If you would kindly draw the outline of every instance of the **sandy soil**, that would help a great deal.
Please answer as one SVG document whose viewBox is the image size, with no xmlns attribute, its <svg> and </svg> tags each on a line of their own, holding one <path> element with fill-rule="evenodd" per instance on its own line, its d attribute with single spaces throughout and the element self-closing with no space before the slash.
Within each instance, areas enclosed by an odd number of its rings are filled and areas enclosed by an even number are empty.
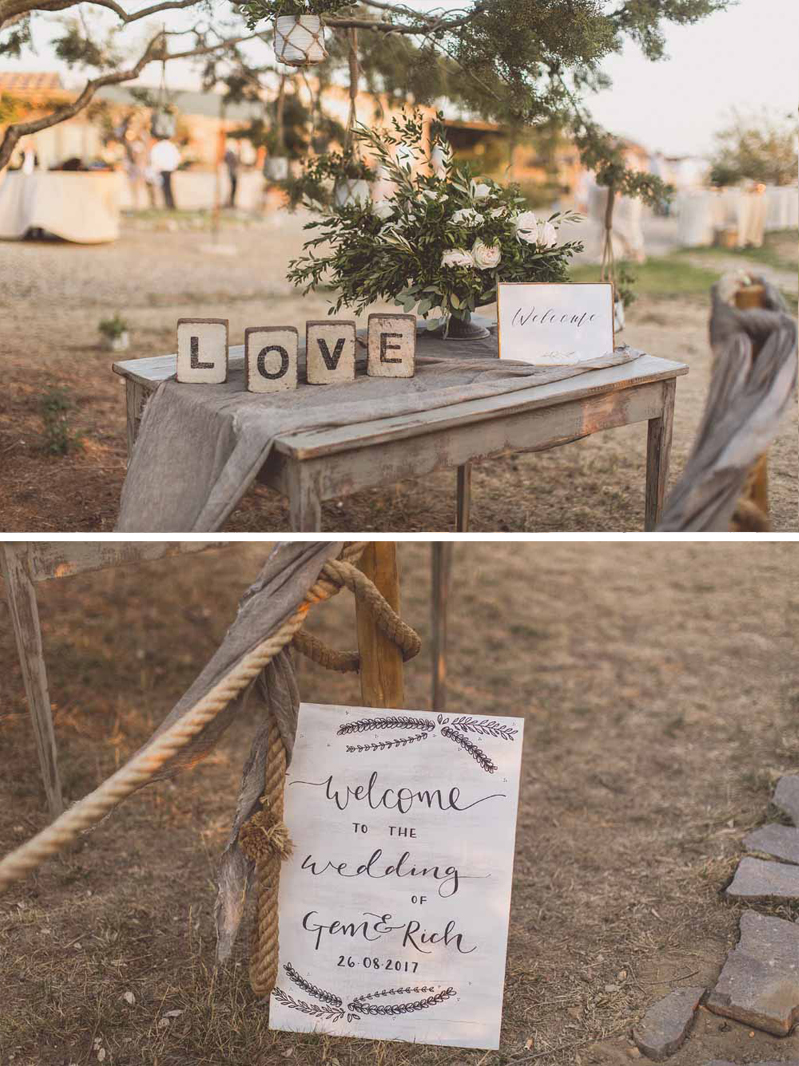
<svg viewBox="0 0 799 1066">
<path fill-rule="evenodd" d="M 629 1031 L 642 1012 L 674 986 L 712 983 L 735 939 L 740 908 L 720 896 L 735 867 L 743 834 L 766 819 L 776 777 L 799 768 L 796 720 L 799 680 L 793 636 L 799 616 L 794 545 L 586 544 L 459 545 L 451 617 L 450 710 L 520 715 L 527 718 L 502 1050 L 487 1054 L 273 1034 L 246 981 L 246 949 L 223 971 L 213 971 L 213 872 L 232 814 L 240 769 L 255 722 L 250 716 L 228 734 L 210 759 L 175 782 L 151 787 L 132 799 L 67 855 L 0 897 L 0 1062 L 17 1066 L 58 1066 L 104 1062 L 120 1066 L 320 1066 L 490 1066 L 536 1062 L 548 1066 L 619 1066 L 632 1060 Z M 223 552 L 52 582 L 38 589 L 65 793 L 72 801 L 93 788 L 145 739 L 209 657 L 267 549 L 244 544 Z M 34 745 L 4 599 L 0 599 L 0 852 L 24 840 L 45 823 Z M 717 1057 L 739 1063 L 797 1059 L 797 1036 L 782 1041 L 701 1011 L 688 1045 L 672 1061 L 675 1066 L 700 1066 Z M 429 546 L 402 545 L 403 614 L 428 638 Z M 357 680 L 302 666 L 301 689 L 308 701 L 358 703 Z M 353 609 L 348 593 L 314 612 L 312 629 L 340 648 L 354 644 Z M 407 667 L 407 707 L 429 708 L 429 661 L 426 653 Z M 159 1026 L 173 1009 L 184 1013 Z"/>
<path fill-rule="evenodd" d="M 97 322 L 118 310 L 132 325 L 132 357 L 160 354 L 174 349 L 174 324 L 180 316 L 230 317 L 232 343 L 242 343 L 245 326 L 271 321 L 304 326 L 305 319 L 324 316 L 329 302 L 324 292 L 303 299 L 284 281 L 288 262 L 302 247 L 301 218 L 273 215 L 266 223 L 223 228 L 219 243 L 229 254 L 214 253 L 209 234 L 190 229 L 171 232 L 130 227 L 117 244 L 86 248 L 64 243 L 0 243 L 0 274 L 6 283 L 0 295 L 0 358 L 5 402 L 0 405 L 0 529 L 7 531 L 108 531 L 114 528 L 126 459 L 123 385 L 110 369 L 115 357 L 98 346 Z M 472 531 L 625 532 L 643 529 L 646 427 L 636 425 L 541 455 L 512 456 L 483 464 L 474 472 Z M 672 469 L 673 478 L 683 470 L 704 405 L 710 369 L 705 298 L 643 298 L 633 309 L 624 339 L 634 347 L 690 364 L 691 374 L 679 381 Z M 439 532 L 455 528 L 455 474 L 450 471 L 326 504 L 324 524 L 329 531 Z M 794 418 L 784 425 L 771 460 L 774 526 L 777 531 L 797 530 L 797 426 Z M 40 408 L 42 392 L 53 383 L 68 387 L 77 405 L 69 421 L 84 438 L 84 448 L 65 457 L 49 456 L 44 449 Z M 286 502 L 261 487 L 244 499 L 225 527 L 230 531 L 277 532 L 289 529 Z"/>
</svg>

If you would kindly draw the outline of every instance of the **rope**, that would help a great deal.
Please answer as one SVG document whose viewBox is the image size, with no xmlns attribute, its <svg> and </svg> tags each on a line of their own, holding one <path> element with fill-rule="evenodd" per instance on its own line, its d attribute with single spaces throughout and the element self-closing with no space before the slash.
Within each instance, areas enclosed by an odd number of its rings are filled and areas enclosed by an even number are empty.
<svg viewBox="0 0 799 1066">
<path fill-rule="evenodd" d="M 293 645 L 300 653 L 324 668 L 339 673 L 358 673 L 360 669 L 360 657 L 358 652 L 339 652 L 331 648 L 313 635 L 301 630 L 294 638 Z"/>
<path fill-rule="evenodd" d="M 226 707 L 294 637 L 304 624 L 310 607 L 337 595 L 342 585 L 328 575 L 326 566 L 296 612 L 271 635 L 249 653 L 188 712 L 145 750 L 136 756 L 95 790 L 66 811 L 54 822 L 0 861 L 0 894 L 13 882 L 23 878 L 47 859 L 65 848 L 84 831 L 102 820 L 109 811 L 151 779 L 153 775 Z M 345 547 L 343 554 L 344 563 L 358 561 L 367 544 L 361 542 Z"/>
<path fill-rule="evenodd" d="M 283 821 L 284 805 L 284 786 L 287 766 L 286 751 L 278 730 L 271 727 L 265 773 L 265 786 L 262 810 L 242 828 L 240 836 L 244 853 L 255 860 L 255 883 L 257 902 L 257 912 L 250 965 L 250 980 L 253 991 L 260 997 L 269 997 L 277 982 L 279 953 L 279 921 L 278 904 L 281 863 L 293 850 Z M 252 832 L 253 824 L 267 816 L 266 832 L 261 835 L 261 844 L 254 847 L 247 834 Z"/>
</svg>

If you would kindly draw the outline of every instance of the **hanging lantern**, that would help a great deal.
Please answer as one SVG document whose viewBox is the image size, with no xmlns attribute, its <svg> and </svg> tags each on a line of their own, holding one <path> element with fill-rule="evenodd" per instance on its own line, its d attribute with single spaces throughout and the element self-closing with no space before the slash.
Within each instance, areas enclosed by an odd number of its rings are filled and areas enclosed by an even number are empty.
<svg viewBox="0 0 799 1066">
<path fill-rule="evenodd" d="M 362 206 L 371 201 L 371 185 L 369 181 L 362 179 L 339 178 L 335 183 L 333 196 L 334 204 L 341 207 L 358 205 Z"/>
<path fill-rule="evenodd" d="M 157 106 L 152 113 L 150 130 L 153 137 L 157 139 L 170 139 L 175 135 L 177 124 L 177 117 L 174 108 L 170 105 L 168 88 L 166 82 L 166 60 L 163 60 Z"/>
<path fill-rule="evenodd" d="M 276 56 L 279 61 L 292 66 L 299 67 L 311 66 L 323 62 L 328 56 L 324 41 L 324 27 L 320 15 L 279 16 L 275 21 L 275 30 L 274 47 Z"/>
<path fill-rule="evenodd" d="M 153 112 L 150 127 L 152 136 L 157 139 L 167 139 L 171 138 L 175 135 L 177 123 L 176 115 L 172 111 L 165 108 L 160 108 Z"/>
<path fill-rule="evenodd" d="M 265 177 L 269 180 L 274 182 L 278 182 L 287 180 L 289 176 L 289 160 L 287 157 L 275 156 L 265 158 L 263 172 Z"/>
</svg>

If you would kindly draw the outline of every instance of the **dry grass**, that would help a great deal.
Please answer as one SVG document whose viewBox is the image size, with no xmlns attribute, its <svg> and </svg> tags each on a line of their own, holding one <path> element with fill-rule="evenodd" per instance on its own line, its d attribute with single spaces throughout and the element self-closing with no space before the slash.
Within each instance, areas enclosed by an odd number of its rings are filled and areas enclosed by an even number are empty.
<svg viewBox="0 0 799 1066">
<path fill-rule="evenodd" d="M 278 227 L 273 216 L 270 222 L 225 231 L 224 240 L 237 251 L 233 257 L 208 254 L 209 235 L 190 230 L 173 233 L 128 228 L 118 244 L 94 247 L 47 243 L 0 242 L 0 274 L 10 282 L 0 295 L 0 359 L 6 402 L 0 409 L 0 528 L 7 531 L 108 531 L 114 529 L 126 458 L 123 385 L 109 368 L 116 357 L 98 347 L 97 322 L 117 310 L 131 323 L 134 358 L 173 351 L 175 321 L 183 315 L 230 317 L 232 343 L 242 343 L 245 326 L 271 321 L 303 326 L 306 319 L 324 317 L 329 301 L 324 292 L 302 300 L 284 280 L 289 260 L 302 247 L 301 219 L 286 217 Z M 485 463 L 475 469 L 472 517 L 473 532 L 626 532 L 643 530 L 646 428 L 633 425 L 540 455 L 519 455 Z M 645 294 L 632 310 L 625 341 L 652 354 L 689 363 L 692 372 L 678 383 L 672 474 L 677 477 L 686 463 L 703 410 L 710 374 L 706 293 L 671 294 L 661 277 L 657 291 Z M 455 529 L 455 472 L 447 472 L 327 503 L 323 512 L 324 529 L 333 532 L 441 532 Z M 773 519 L 776 531 L 796 530 L 799 458 L 796 417 L 787 420 L 771 455 Z M 66 387 L 78 406 L 70 418 L 71 429 L 83 435 L 83 448 L 65 457 L 46 454 L 40 406 L 41 394 L 52 384 Z M 260 486 L 248 494 L 226 524 L 229 532 L 280 532 L 289 530 L 288 509 L 284 500 Z M 675 257 L 667 277 L 693 278 L 690 264 Z M 653 263 L 652 276 L 663 274 Z"/>
<path fill-rule="evenodd" d="M 712 981 L 735 938 L 739 909 L 719 896 L 733 871 L 744 832 L 766 820 L 773 782 L 799 764 L 796 722 L 799 695 L 792 635 L 799 619 L 794 545 L 591 544 L 459 545 L 450 655 L 451 707 L 465 713 L 513 713 L 527 718 L 502 1049 L 490 1054 L 269 1033 L 265 1011 L 248 990 L 245 942 L 228 968 L 213 969 L 213 872 L 232 814 L 240 769 L 255 722 L 245 718 L 197 770 L 135 796 L 71 852 L 0 898 L 0 1062 L 5 1066 L 57 1066 L 104 1062 L 122 1066 L 319 1066 L 492 1066 L 527 1060 L 553 1066 L 630 1063 L 628 1032 L 641 1011 L 675 985 Z M 245 545 L 218 553 L 40 585 L 42 619 L 65 792 L 73 800 L 93 787 L 149 735 L 215 647 L 267 548 Z M 25 839 L 45 821 L 22 685 L 4 603 L 0 602 L 0 851 Z M 694 1035 L 673 1066 L 697 1066 L 717 1057 L 738 1062 L 785 1058 L 795 1046 L 702 1013 Z M 429 549 L 424 544 L 401 547 L 405 615 L 426 639 L 429 631 Z M 308 701 L 358 703 L 357 682 L 307 665 L 300 684 Z M 353 603 L 344 595 L 315 612 L 313 629 L 337 647 L 353 643 Z M 429 668 L 424 655 L 407 667 L 408 707 L 429 707 Z"/>
</svg>

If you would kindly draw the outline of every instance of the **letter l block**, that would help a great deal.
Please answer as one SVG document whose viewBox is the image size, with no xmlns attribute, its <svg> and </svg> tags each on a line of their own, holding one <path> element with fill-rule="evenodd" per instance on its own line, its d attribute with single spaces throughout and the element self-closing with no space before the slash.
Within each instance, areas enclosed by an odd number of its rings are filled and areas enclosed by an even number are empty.
<svg viewBox="0 0 799 1066">
<path fill-rule="evenodd" d="M 201 384 L 222 384 L 227 381 L 228 371 L 228 320 L 214 319 L 179 319 L 177 325 L 177 381 L 182 383 Z"/>
</svg>

